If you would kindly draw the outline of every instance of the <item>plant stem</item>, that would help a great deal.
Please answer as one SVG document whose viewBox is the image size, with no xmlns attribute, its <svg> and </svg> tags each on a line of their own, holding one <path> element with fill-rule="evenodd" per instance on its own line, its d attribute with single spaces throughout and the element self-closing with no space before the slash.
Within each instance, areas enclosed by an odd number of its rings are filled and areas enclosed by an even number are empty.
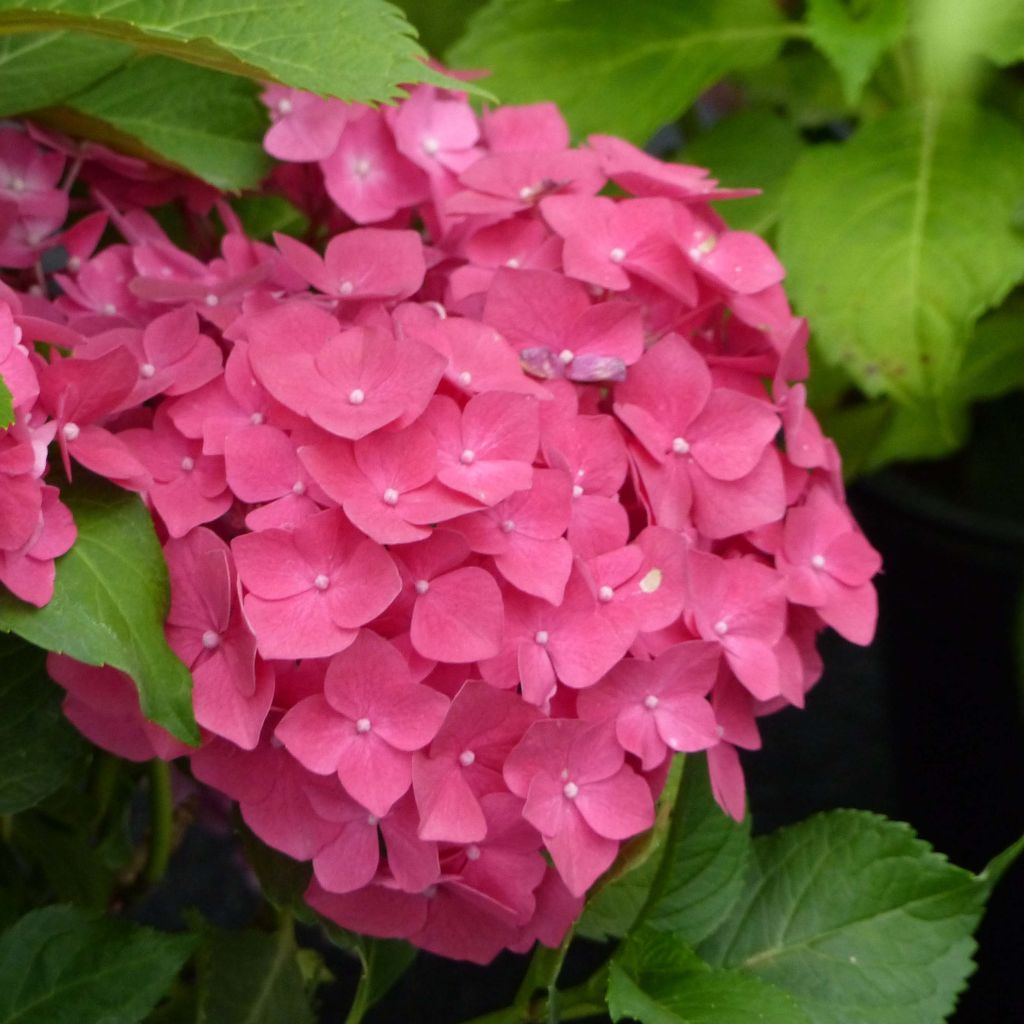
<svg viewBox="0 0 1024 1024">
<path fill-rule="evenodd" d="M 95 828 L 104 819 L 111 803 L 119 772 L 121 763 L 116 757 L 105 752 L 98 752 L 93 764 L 89 787 L 95 806 L 93 825 Z"/>
<path fill-rule="evenodd" d="M 149 765 L 150 801 L 151 820 L 149 853 L 145 871 L 145 878 L 151 884 L 159 882 L 163 878 L 170 858 L 173 827 L 173 804 L 169 763 L 155 757 Z"/>
</svg>

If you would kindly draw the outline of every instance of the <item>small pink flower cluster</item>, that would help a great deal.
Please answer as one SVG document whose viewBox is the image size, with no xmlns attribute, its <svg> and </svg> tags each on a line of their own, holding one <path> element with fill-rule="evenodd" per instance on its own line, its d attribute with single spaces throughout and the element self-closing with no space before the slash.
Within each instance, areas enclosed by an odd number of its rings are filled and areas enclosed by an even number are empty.
<svg viewBox="0 0 1024 1024">
<path fill-rule="evenodd" d="M 0 250 L 23 268 L 58 241 L 69 256 L 57 299 L 5 290 L 0 325 L 0 372 L 14 392 L 18 423 L 0 437 L 0 468 L 13 482 L 0 493 L 0 576 L 19 596 L 43 604 L 49 587 L 24 583 L 26 558 L 48 567 L 74 534 L 53 488 L 39 486 L 47 443 L 56 435 L 62 456 L 144 495 L 165 540 L 172 589 L 167 639 L 194 675 L 194 705 L 205 743 L 193 752 L 141 717 L 129 679 L 54 655 L 50 672 L 68 689 L 66 712 L 88 736 L 128 758 L 190 756 L 195 776 L 237 800 L 247 824 L 269 844 L 314 866 L 308 902 L 343 926 L 483 963 L 502 949 L 557 942 L 623 841 L 650 827 L 672 752 L 707 750 L 716 799 L 735 818 L 744 814 L 744 782 L 736 748 L 758 748 L 757 716 L 802 701 L 821 671 L 814 636 L 827 623 L 858 644 L 874 632 L 876 556 L 845 508 L 837 454 L 805 406 L 806 334 L 781 290 L 782 266 L 757 236 L 727 229 L 708 201 L 728 197 L 702 169 L 661 163 L 619 139 L 597 136 L 572 149 L 563 118 L 549 104 L 474 114 L 464 96 L 421 85 L 400 106 L 379 111 L 270 87 L 267 150 L 283 161 L 271 181 L 331 236 L 323 252 L 283 235 L 273 247 L 250 240 L 227 204 L 215 201 L 225 229 L 218 254 L 204 260 L 177 247 L 144 207 L 177 195 L 198 233 L 214 195 L 93 149 L 77 158 L 93 204 L 66 234 L 34 241 L 24 211 L 0 230 Z M 0 135 L 0 161 L 50 211 L 65 143 L 8 130 Z M 109 219 L 124 240 L 93 252 Z M 51 343 L 47 362 L 22 339 Z"/>
</svg>

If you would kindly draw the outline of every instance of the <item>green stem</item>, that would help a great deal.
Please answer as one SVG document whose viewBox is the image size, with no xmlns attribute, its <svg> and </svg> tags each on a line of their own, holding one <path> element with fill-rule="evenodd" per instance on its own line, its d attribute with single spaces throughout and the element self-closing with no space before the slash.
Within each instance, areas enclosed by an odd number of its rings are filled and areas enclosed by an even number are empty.
<svg viewBox="0 0 1024 1024">
<path fill-rule="evenodd" d="M 13 826 L 13 815 L 9 814 L 5 814 L 0 817 L 0 839 L 9 844 L 12 836 Z"/>
<path fill-rule="evenodd" d="M 606 966 L 601 968 L 583 984 L 556 994 L 557 1002 L 545 996 L 531 1006 L 525 1007 L 513 1006 L 491 1012 L 464 1022 L 462 1024 L 540 1024 L 549 1020 L 569 1021 L 607 1015 L 605 997 L 608 970 Z"/>
<path fill-rule="evenodd" d="M 145 871 L 146 880 L 152 884 L 159 882 L 164 876 L 170 858 L 173 829 L 173 804 L 169 763 L 155 757 L 149 765 L 150 801 L 151 820 L 149 853 Z"/>
<path fill-rule="evenodd" d="M 548 1020 L 555 1020 L 551 1015 L 557 1012 L 557 996 L 556 983 L 574 935 L 574 927 L 570 927 L 559 946 L 555 950 L 540 944 L 536 946 L 525 976 L 514 999 L 513 1006 L 520 1014 L 520 1020 L 531 1020 L 536 1019 L 532 1011 L 537 991 L 543 991 L 548 1005 Z"/>
<path fill-rule="evenodd" d="M 105 816 L 110 806 L 116 786 L 121 764 L 120 760 L 112 755 L 104 752 L 97 752 L 92 769 L 89 787 L 95 807 L 93 826 L 98 826 Z"/>
<path fill-rule="evenodd" d="M 353 1001 L 345 1020 L 345 1024 L 359 1024 L 370 1007 L 370 968 L 367 958 L 360 948 L 359 957 L 362 969 Z"/>
</svg>

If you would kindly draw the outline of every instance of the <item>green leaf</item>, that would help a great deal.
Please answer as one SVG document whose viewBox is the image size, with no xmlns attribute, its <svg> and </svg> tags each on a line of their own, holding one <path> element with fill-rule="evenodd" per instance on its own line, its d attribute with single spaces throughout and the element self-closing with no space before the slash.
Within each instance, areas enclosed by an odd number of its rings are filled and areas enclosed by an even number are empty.
<svg viewBox="0 0 1024 1024">
<path fill-rule="evenodd" d="M 56 104 L 124 64 L 132 55 L 132 48 L 116 42 L 67 32 L 56 32 L 13 36 L 0 36 L 0 116 L 9 116 Z"/>
<path fill-rule="evenodd" d="M 192 951 L 195 941 L 191 935 L 166 935 L 119 919 L 104 918 L 64 906 L 53 906 L 29 913 L 0 937 L 0 1024 L 135 1024 L 143 1019 L 166 991 Z"/>
<path fill-rule="evenodd" d="M 255 930 L 233 931 L 210 929 L 198 959 L 198 1024 L 312 1024 L 315 1020 L 296 956 L 297 950 L 290 918 L 275 935 Z"/>
<path fill-rule="evenodd" d="M 852 107 L 858 103 L 862 91 L 885 51 L 899 42 L 907 29 L 908 13 L 906 0 L 810 0 L 807 12 L 808 33 L 811 40 L 833 63 L 841 79 L 846 100 Z"/>
<path fill-rule="evenodd" d="M 89 664 L 113 666 L 131 675 L 139 690 L 142 713 L 184 741 L 198 745 L 199 735 L 192 711 L 190 673 L 165 643 L 163 627 L 168 598 L 167 570 L 149 513 L 138 497 L 81 472 L 73 485 L 64 489 L 61 497 L 72 511 L 79 533 L 72 550 L 58 561 L 54 597 L 43 609 L 24 604 L 7 592 L 0 592 L 0 632 L 14 632 L 43 649 L 65 653 Z"/>
<path fill-rule="evenodd" d="M 723 201 L 715 207 L 732 228 L 766 234 L 777 221 L 784 182 L 803 147 L 799 135 L 792 125 L 769 109 L 747 109 L 720 121 L 706 133 L 698 136 L 681 152 L 683 162 L 706 166 L 724 187 L 754 187 L 762 189 L 761 196 Z"/>
<path fill-rule="evenodd" d="M 837 811 L 820 815 L 756 841 L 745 893 L 729 921 L 698 949 L 714 965 L 746 970 L 794 995 L 816 1024 L 928 1024 L 946 1019 L 973 965 L 971 958 L 975 945 L 970 935 L 979 921 L 988 886 L 969 872 L 950 864 L 905 826 L 865 812 Z"/>
<path fill-rule="evenodd" d="M 642 922 L 653 930 L 674 932 L 685 941 L 696 944 L 710 934 L 729 913 L 741 893 L 750 856 L 750 819 L 739 825 L 719 808 L 712 795 L 705 756 L 689 756 L 686 761 L 680 794 L 675 807 L 663 858 L 641 917 Z"/>
<path fill-rule="evenodd" d="M 45 670 L 45 653 L 12 636 L 0 634 L 0 797 L 0 814 L 15 814 L 37 804 L 82 770 L 88 749 L 60 711 L 63 691 L 47 678 Z"/>
<path fill-rule="evenodd" d="M 956 382 L 957 393 L 965 401 L 993 398 L 1024 386 L 1024 296 L 1014 301 L 1008 302 L 979 321 L 966 347 L 960 373 Z"/>
<path fill-rule="evenodd" d="M 418 950 L 405 941 L 378 939 L 360 936 L 357 951 L 362 964 L 362 970 L 353 1007 L 349 1019 L 360 1020 L 361 1016 L 355 1014 L 358 1009 L 363 1013 L 378 1002 L 388 992 L 416 958 Z"/>
<path fill-rule="evenodd" d="M 260 889 L 264 897 L 280 910 L 299 912 L 304 907 L 303 896 L 310 883 L 312 872 L 311 863 L 297 861 L 264 843 L 245 827 L 242 831 L 242 839 L 246 857 L 255 872 L 260 884 Z"/>
<path fill-rule="evenodd" d="M 2 376 L 0 376 L 0 429 L 5 429 L 11 425 L 14 421 L 13 397 Z"/>
<path fill-rule="evenodd" d="M 627 1016 L 644 1024 L 812 1024 L 795 1000 L 784 992 L 750 975 L 730 970 L 713 970 L 676 937 L 642 929 L 631 936 L 610 963 L 607 1001 L 610 1014 L 615 1022 Z"/>
<path fill-rule="evenodd" d="M 258 96 L 259 86 L 248 80 L 164 57 L 153 57 L 132 63 L 68 102 L 73 112 L 113 127 L 116 131 L 133 137 L 160 159 L 192 173 L 220 189 L 233 190 L 257 186 L 273 166 L 261 143 L 269 121 Z"/>
<path fill-rule="evenodd" d="M 844 145 L 812 147 L 798 161 L 784 193 L 779 238 L 780 254 L 789 271 L 788 287 L 802 313 L 811 320 L 821 351 L 830 361 L 843 364 L 868 395 L 888 393 L 903 401 L 926 396 L 939 399 L 953 389 L 974 320 L 1001 300 L 1024 273 L 1024 236 L 1014 227 L 1014 216 L 1024 192 L 1024 139 L 1019 128 L 995 114 L 965 105 L 945 107 L 932 104 L 893 112 L 866 126 Z"/>
<path fill-rule="evenodd" d="M 271 241 L 274 231 L 301 238 L 309 228 L 309 219 L 299 210 L 287 200 L 280 196 L 272 195 L 247 195 L 234 200 L 231 205 L 241 221 L 246 234 L 252 239 Z"/>
<path fill-rule="evenodd" d="M 772 60 L 784 39 L 803 30 L 783 20 L 772 0 L 636 0 L 632 3 L 534 0 L 492 0 L 472 18 L 465 36 L 447 53 L 448 61 L 457 66 L 493 69 L 488 85 L 505 104 L 553 100 L 560 105 L 577 137 L 595 131 L 616 134 L 641 143 L 687 108 L 701 92 L 732 70 L 760 65 Z"/>
<path fill-rule="evenodd" d="M 417 31 L 420 41 L 429 53 L 439 57 L 463 34 L 470 16 L 484 4 L 485 0 L 396 0 L 396 4 L 400 7 Z"/>
<path fill-rule="evenodd" d="M 14 33 L 76 30 L 128 43 L 145 53 L 154 53 L 257 80 L 270 80 L 351 101 L 385 101 L 399 96 L 399 84 L 430 81 L 451 86 L 453 81 L 422 64 L 423 51 L 415 42 L 412 29 L 396 7 L 381 0 L 285 0 L 275 3 L 229 0 L 0 0 L 0 33 Z"/>
</svg>

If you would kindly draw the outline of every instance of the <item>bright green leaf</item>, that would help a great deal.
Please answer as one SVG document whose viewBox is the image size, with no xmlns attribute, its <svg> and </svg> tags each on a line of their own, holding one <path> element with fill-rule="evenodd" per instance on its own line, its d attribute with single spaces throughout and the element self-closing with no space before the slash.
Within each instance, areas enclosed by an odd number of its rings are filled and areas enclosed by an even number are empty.
<svg viewBox="0 0 1024 1024">
<path fill-rule="evenodd" d="M 907 28 L 908 13 L 906 0 L 810 0 L 807 11 L 809 37 L 831 60 L 840 76 L 847 102 L 852 106 L 858 102 L 862 91 L 885 51 L 899 42 Z"/>
<path fill-rule="evenodd" d="M 0 116 L 9 116 L 56 104 L 124 64 L 132 55 L 132 48 L 116 42 L 72 33 L 57 32 L 8 36 L 0 36 Z"/>
<path fill-rule="evenodd" d="M 67 29 L 107 37 L 136 47 L 144 52 L 160 54 L 218 70 L 260 80 L 270 80 L 352 101 L 382 101 L 397 97 L 400 84 L 427 80 L 450 85 L 452 81 L 422 64 L 423 51 L 415 42 L 412 29 L 397 8 L 382 0 L 281 0 L 271 3 L 242 0 L 0 0 L 0 33 L 42 32 Z"/>
<path fill-rule="evenodd" d="M 783 197 L 778 247 L 789 272 L 788 287 L 801 313 L 809 318 L 822 352 L 830 361 L 843 364 L 867 394 L 889 393 L 904 401 L 927 396 L 938 398 L 952 390 L 975 319 L 997 303 L 1024 274 L 1024 236 L 1014 227 L 1014 216 L 1024 192 L 1024 138 L 1019 128 L 993 113 L 961 105 L 945 108 L 930 103 L 923 107 L 896 111 L 868 124 L 844 145 L 812 147 L 798 160 Z"/>
<path fill-rule="evenodd" d="M 273 166 L 262 146 L 262 138 L 269 124 L 265 109 L 258 99 L 259 85 L 248 80 L 163 57 L 153 57 L 132 63 L 68 102 L 75 113 L 111 126 L 117 131 L 131 136 L 159 158 L 192 173 L 220 189 L 237 190 L 258 185 Z"/>
<path fill-rule="evenodd" d="M 632 3 L 534 0 L 492 0 L 471 19 L 467 32 L 446 55 L 452 66 L 490 68 L 494 73 L 486 82 L 504 103 L 524 103 L 550 100 L 559 103 L 577 137 L 592 132 L 614 133 L 643 144 L 659 127 L 677 117 L 708 87 L 730 71 L 766 63 L 776 55 L 783 40 L 802 28 L 783 20 L 772 0 L 636 0 Z"/>
<path fill-rule="evenodd" d="M 750 855 L 749 820 L 739 825 L 718 807 L 711 793 L 706 756 L 689 756 L 686 761 L 680 793 L 674 811 L 663 858 L 641 918 L 644 924 L 657 931 L 672 931 L 685 941 L 696 944 L 712 932 L 730 911 L 741 893 Z"/>
<path fill-rule="evenodd" d="M 168 598 L 167 568 L 149 514 L 138 497 L 83 473 L 77 473 L 74 485 L 64 489 L 61 496 L 73 513 L 79 535 L 71 551 L 58 561 L 54 597 L 43 609 L 21 603 L 6 591 L 0 592 L 0 631 L 16 633 L 43 649 L 61 652 L 93 665 L 110 665 L 130 674 L 138 687 L 143 714 L 186 742 L 198 743 L 199 736 L 192 711 L 190 673 L 165 643 L 163 627 Z"/>
<path fill-rule="evenodd" d="M 647 1024 L 812 1024 L 792 996 L 750 975 L 730 970 L 713 970 L 676 937 L 642 929 L 630 937 L 610 963 L 607 1001 L 610 1014 L 615 1021 L 628 1018 Z"/>
<path fill-rule="evenodd" d="M 679 155 L 685 163 L 707 167 L 724 187 L 754 187 L 762 189 L 761 196 L 723 201 L 715 207 L 732 228 L 766 234 L 778 219 L 783 183 L 804 146 L 792 125 L 768 109 L 748 109 L 719 121 L 709 132 L 697 136 Z"/>
<path fill-rule="evenodd" d="M 0 429 L 5 429 L 11 425 L 14 421 L 13 397 L 2 376 L 0 376 Z"/>
<path fill-rule="evenodd" d="M 196 944 L 193 936 L 164 934 L 117 919 L 103 918 L 66 906 L 54 906 L 29 913 L 0 937 L 0 1024 L 136 1024 L 144 1018 L 169 987 Z"/>
<path fill-rule="evenodd" d="M 746 970 L 794 995 L 815 1024 L 937 1024 L 948 1016 L 972 966 L 972 934 L 981 914 L 988 885 L 936 853 L 907 826 L 865 812 L 837 811 L 817 816 L 756 841 L 745 893 L 727 923 L 698 949 L 713 965 Z"/>
<path fill-rule="evenodd" d="M 45 672 L 45 653 L 12 636 L 0 634 L 0 814 L 15 814 L 36 804 L 56 790 L 81 769 L 87 749 L 63 715 L 60 707 L 63 691 L 48 679 Z"/>
<path fill-rule="evenodd" d="M 290 921 L 274 935 L 255 930 L 233 931 L 210 928 L 198 958 L 198 1024 L 313 1024 L 314 1018 L 297 959 L 297 949 Z"/>
</svg>

